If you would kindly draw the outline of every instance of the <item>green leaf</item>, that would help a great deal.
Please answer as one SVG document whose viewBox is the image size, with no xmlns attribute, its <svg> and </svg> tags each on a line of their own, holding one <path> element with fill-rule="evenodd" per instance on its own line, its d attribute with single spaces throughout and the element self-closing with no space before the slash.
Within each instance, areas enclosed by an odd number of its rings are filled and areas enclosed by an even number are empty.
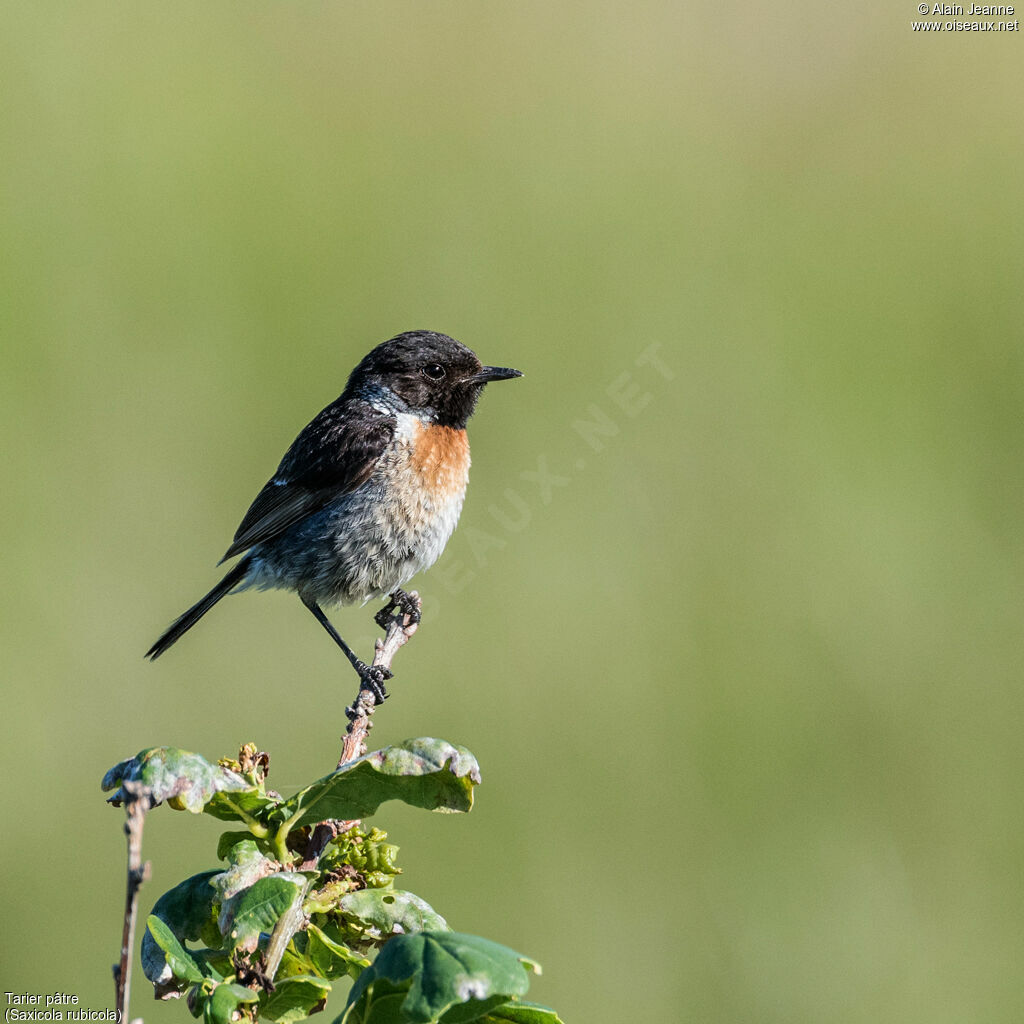
<svg viewBox="0 0 1024 1024">
<path fill-rule="evenodd" d="M 279 872 L 279 865 L 262 854 L 251 837 L 233 845 L 229 853 L 230 866 L 210 881 L 221 907 L 217 924 L 222 935 L 226 935 L 230 930 L 234 916 L 237 911 L 238 901 L 232 898 L 249 889 L 259 880 Z"/>
<path fill-rule="evenodd" d="M 345 895 L 340 901 L 340 907 L 348 915 L 354 918 L 364 927 L 373 929 L 383 936 L 399 933 L 412 933 L 424 931 L 441 931 L 448 930 L 447 922 L 420 897 L 410 892 L 392 889 L 365 889 Z"/>
<path fill-rule="evenodd" d="M 367 990 L 365 996 L 358 1005 L 348 1007 L 342 1017 L 337 1019 L 334 1024 L 407 1024 L 409 1020 L 403 1012 L 402 1007 L 409 986 L 397 986 L 384 979 L 377 979 Z"/>
<path fill-rule="evenodd" d="M 443 1019 L 447 1022 L 475 1020 L 493 1008 L 525 994 L 529 985 L 527 967 L 539 973 L 539 965 L 506 947 L 479 937 L 447 931 L 434 931 L 394 937 L 384 945 L 373 964 L 362 973 L 351 990 L 346 1011 L 336 1024 L 369 1024 L 370 1019 L 361 1003 L 369 1007 L 381 991 L 375 991 L 378 980 L 393 986 L 407 986 L 407 993 L 402 1003 L 403 1019 L 414 1024 L 432 1024 Z"/>
<path fill-rule="evenodd" d="M 267 994 L 259 1009 L 259 1016 L 279 1024 L 289 1024 L 304 1019 L 321 1008 L 331 989 L 330 981 L 310 975 L 301 975 L 287 978 L 276 983 L 274 992 Z"/>
<path fill-rule="evenodd" d="M 304 938 L 304 933 L 300 932 L 294 935 L 286 947 L 274 978 L 275 984 L 286 978 L 301 975 L 323 975 L 317 968 L 303 944 L 302 950 L 295 948 Z M 265 943 L 261 940 L 260 947 L 265 953 L 265 945 L 269 946 L 269 935 Z"/>
<path fill-rule="evenodd" d="M 204 808 L 205 812 L 220 820 L 235 820 L 242 821 L 251 828 L 254 822 L 258 828 L 266 829 L 276 810 L 283 805 L 280 796 L 266 794 L 259 786 L 250 786 L 246 791 L 225 791 L 214 794 Z"/>
<path fill-rule="evenodd" d="M 164 954 L 166 963 L 176 978 L 192 983 L 202 982 L 204 976 L 195 960 L 183 947 L 177 938 L 165 922 L 155 915 L 150 915 L 147 920 L 147 932 Z"/>
<path fill-rule="evenodd" d="M 209 800 L 218 792 L 235 792 L 253 789 L 252 784 L 237 774 L 217 765 L 213 765 L 197 754 L 171 747 L 157 747 L 144 750 L 134 757 L 121 762 L 108 771 L 101 782 L 104 792 L 117 788 L 108 801 L 116 806 L 131 798 L 121 784 L 127 781 L 140 783 L 147 788 L 155 804 L 167 800 L 177 809 L 186 809 L 194 813 L 201 813 Z"/>
<path fill-rule="evenodd" d="M 321 870 L 331 870 L 346 865 L 356 868 L 368 881 L 370 877 L 383 877 L 389 878 L 401 873 L 396 864 L 399 847 L 387 841 L 387 833 L 373 826 L 368 832 L 357 826 L 353 826 L 330 843 L 320 860 Z"/>
<path fill-rule="evenodd" d="M 220 945 L 220 935 L 216 925 L 214 902 L 216 894 L 210 884 L 211 879 L 217 875 L 218 871 L 208 871 L 190 877 L 162 895 L 153 908 L 152 916 L 162 921 L 178 942 L 203 940 L 212 945 Z M 158 995 L 179 991 L 182 986 L 173 984 L 172 979 L 176 973 L 148 925 L 141 944 L 141 959 L 145 975 L 156 986 Z"/>
<path fill-rule="evenodd" d="M 306 930 L 306 951 L 317 972 L 324 977 L 334 979 L 345 976 L 356 978 L 363 969 L 370 965 L 370 961 L 359 953 L 354 951 L 328 934 L 325 930 L 310 922 Z"/>
<path fill-rule="evenodd" d="M 314 823 L 331 818 L 346 820 L 360 819 L 374 813 L 385 800 L 398 799 L 415 807 L 448 812 L 468 811 L 472 807 L 473 787 L 481 781 L 477 761 L 467 749 L 439 740 L 421 737 L 367 755 L 308 786 L 285 803 L 283 811 L 295 826 Z"/>
<path fill-rule="evenodd" d="M 485 1017 L 481 1018 L 480 1024 L 564 1024 L 553 1010 L 536 1004 L 525 1002 L 510 1002 L 490 1011 Z"/>
<path fill-rule="evenodd" d="M 225 983 L 217 986 L 204 1003 L 203 1013 L 206 1024 L 232 1024 L 232 1019 L 235 1013 L 240 1011 L 241 1006 L 257 1002 L 259 997 L 255 992 L 243 986 L 233 983 Z"/>
<path fill-rule="evenodd" d="M 224 925 L 230 929 L 230 936 L 233 945 L 248 948 L 254 948 L 260 932 L 270 933 L 281 916 L 288 911 L 305 890 L 306 879 L 303 875 L 290 872 L 281 872 L 259 880 L 227 901 L 222 909 L 221 918 Z"/>
<path fill-rule="evenodd" d="M 365 1024 L 406 1024 L 406 1019 L 402 1012 L 403 993 L 387 993 L 375 1000 L 369 1014 L 365 1019 Z"/>
<path fill-rule="evenodd" d="M 464 1003 L 453 1006 L 438 1019 L 443 1024 L 469 1024 L 480 1021 L 488 1011 L 506 1004 L 506 1000 L 504 996 L 497 994 L 480 1000 L 471 999 Z"/>
<path fill-rule="evenodd" d="M 220 860 L 231 860 L 231 853 L 233 849 L 241 843 L 253 841 L 253 834 L 249 831 L 228 831 L 221 834 L 218 841 L 217 850 L 217 858 Z"/>
<path fill-rule="evenodd" d="M 217 895 L 217 899 L 221 904 L 220 928 L 223 933 L 226 929 L 225 919 L 230 913 L 230 898 L 250 887 L 260 879 L 276 873 L 279 869 L 276 861 L 272 861 L 261 853 L 256 844 L 251 837 L 234 845 L 229 852 L 230 866 L 222 872 L 214 876 L 210 883 Z"/>
<path fill-rule="evenodd" d="M 342 897 L 358 888 L 359 882 L 357 878 L 344 877 L 330 879 L 324 886 L 309 893 L 305 899 L 303 909 L 307 914 L 328 913 L 336 910 Z"/>
</svg>

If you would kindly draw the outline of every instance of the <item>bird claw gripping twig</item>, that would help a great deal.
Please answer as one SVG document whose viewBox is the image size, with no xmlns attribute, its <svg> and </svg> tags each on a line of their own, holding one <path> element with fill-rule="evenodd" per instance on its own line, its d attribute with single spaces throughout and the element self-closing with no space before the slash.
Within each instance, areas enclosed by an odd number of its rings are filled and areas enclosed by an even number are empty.
<svg viewBox="0 0 1024 1024">
<path fill-rule="evenodd" d="M 338 763 L 339 768 L 365 753 L 365 741 L 372 724 L 370 720 L 375 708 L 387 696 L 383 681 L 392 678 L 391 663 L 398 650 L 409 641 L 418 628 L 421 612 L 421 599 L 415 591 L 408 593 L 400 590 L 392 593 L 390 603 L 375 616 L 376 621 L 386 630 L 385 638 L 376 640 L 374 659 L 364 674 L 360 671 L 360 689 L 356 699 L 345 711 L 349 721 L 341 756 Z"/>
<path fill-rule="evenodd" d="M 392 614 L 397 607 L 403 614 L 408 616 L 411 623 L 416 624 L 420 623 L 421 614 L 420 609 L 421 603 L 417 593 L 407 593 L 399 587 L 389 595 L 389 602 L 376 613 L 374 617 L 375 622 L 383 629 L 387 629 L 392 618 Z"/>
</svg>

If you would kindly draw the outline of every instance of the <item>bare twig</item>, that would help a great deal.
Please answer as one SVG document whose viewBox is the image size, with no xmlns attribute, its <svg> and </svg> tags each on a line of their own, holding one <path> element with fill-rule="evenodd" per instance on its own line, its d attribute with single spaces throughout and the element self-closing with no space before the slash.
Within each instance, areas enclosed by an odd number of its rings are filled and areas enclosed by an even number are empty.
<svg viewBox="0 0 1024 1024">
<path fill-rule="evenodd" d="M 130 980 L 139 888 L 150 876 L 150 862 L 142 863 L 142 837 L 145 815 L 152 805 L 152 798 L 148 787 L 137 781 L 122 781 L 122 789 L 128 797 L 125 801 L 126 817 L 125 831 L 127 838 L 128 856 L 125 911 L 120 959 L 113 969 L 119 1021 L 127 1022 L 130 997 Z"/>
<path fill-rule="evenodd" d="M 376 699 L 372 691 L 363 684 L 355 701 L 346 711 L 350 719 L 337 767 L 339 768 L 365 754 L 367 735 L 372 725 L 370 718 L 375 711 Z M 385 637 L 376 639 L 374 660 L 371 667 L 378 667 L 390 672 L 390 667 L 395 654 L 416 632 L 418 625 L 413 616 L 405 612 L 399 607 L 389 619 Z M 418 612 L 422 604 L 419 596 L 414 590 L 408 596 L 414 601 Z"/>
</svg>

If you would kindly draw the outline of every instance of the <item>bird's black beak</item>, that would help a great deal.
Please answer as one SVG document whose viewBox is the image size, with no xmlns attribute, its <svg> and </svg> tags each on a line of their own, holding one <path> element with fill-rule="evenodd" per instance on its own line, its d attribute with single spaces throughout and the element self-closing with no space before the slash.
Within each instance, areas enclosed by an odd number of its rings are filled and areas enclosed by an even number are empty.
<svg viewBox="0 0 1024 1024">
<path fill-rule="evenodd" d="M 466 379 L 466 383 L 479 384 L 483 384 L 494 381 L 516 378 L 523 375 L 521 371 L 516 369 L 503 367 L 483 366 L 480 370 Z"/>
</svg>

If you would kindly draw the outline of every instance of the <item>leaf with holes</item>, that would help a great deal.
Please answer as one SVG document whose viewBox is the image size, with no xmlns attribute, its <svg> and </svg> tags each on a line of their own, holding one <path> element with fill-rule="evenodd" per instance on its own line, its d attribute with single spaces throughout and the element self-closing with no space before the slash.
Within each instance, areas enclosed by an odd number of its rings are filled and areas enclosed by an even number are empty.
<svg viewBox="0 0 1024 1024">
<path fill-rule="evenodd" d="M 204 976 L 196 960 L 185 949 L 165 922 L 155 915 L 150 915 L 147 920 L 147 933 L 164 954 L 166 964 L 174 976 L 184 982 L 195 983 L 203 981 Z"/>
<path fill-rule="evenodd" d="M 153 907 L 152 916 L 162 922 L 178 943 L 182 944 L 186 941 L 203 941 L 212 946 L 219 946 L 222 940 L 216 924 L 215 892 L 210 883 L 219 872 L 207 871 L 190 877 L 162 895 Z M 169 962 L 164 948 L 148 925 L 141 942 L 141 959 L 145 975 L 157 988 L 157 995 L 167 997 L 175 995 L 184 987 L 173 978 L 180 977 Z"/>
<path fill-rule="evenodd" d="M 371 928 L 383 937 L 393 934 L 448 930 L 447 922 L 424 900 L 411 892 L 392 889 L 365 889 L 345 895 L 340 901 L 341 909 L 365 928 Z"/>
</svg>

